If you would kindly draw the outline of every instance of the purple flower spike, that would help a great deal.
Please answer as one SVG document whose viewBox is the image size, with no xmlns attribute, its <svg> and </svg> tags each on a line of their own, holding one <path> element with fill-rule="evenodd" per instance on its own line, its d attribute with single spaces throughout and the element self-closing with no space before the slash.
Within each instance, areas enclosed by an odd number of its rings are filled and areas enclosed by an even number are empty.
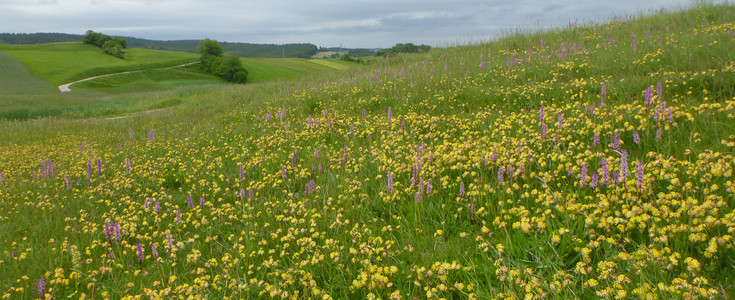
<svg viewBox="0 0 735 300">
<path fill-rule="evenodd" d="M 39 297 L 44 298 L 45 294 L 45 285 L 46 283 L 44 278 L 40 278 L 37 284 L 38 293 Z"/>
<path fill-rule="evenodd" d="M 389 194 L 392 195 L 394 190 L 393 183 L 393 177 L 391 173 L 390 172 L 387 176 L 387 182 Z"/>
<path fill-rule="evenodd" d="M 633 132 L 633 142 L 634 140 L 635 144 L 639 144 L 640 142 L 640 137 L 637 131 L 635 129 Z"/>
<path fill-rule="evenodd" d="M 465 193 L 465 188 L 463 180 L 460 185 L 459 194 L 460 197 L 464 197 Z"/>
<path fill-rule="evenodd" d="M 139 257 L 140 262 L 143 262 L 145 257 L 144 256 L 144 250 L 140 242 L 139 241 L 136 245 L 138 257 Z"/>
<path fill-rule="evenodd" d="M 157 259 L 158 258 L 158 254 L 156 246 L 154 243 L 151 243 L 151 252 L 154 259 Z"/>
</svg>

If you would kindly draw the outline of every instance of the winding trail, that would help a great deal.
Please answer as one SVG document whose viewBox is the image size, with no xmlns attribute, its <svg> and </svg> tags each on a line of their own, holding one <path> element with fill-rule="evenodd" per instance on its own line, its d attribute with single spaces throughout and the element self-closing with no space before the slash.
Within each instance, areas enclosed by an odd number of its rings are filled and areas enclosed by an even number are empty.
<svg viewBox="0 0 735 300">
<path fill-rule="evenodd" d="M 165 69 L 169 69 L 200 63 L 198 62 L 192 62 L 179 65 L 167 67 L 140 70 L 120 72 L 100 75 L 95 76 L 87 78 L 64 84 L 58 86 L 58 89 L 62 92 L 71 92 L 70 86 L 77 83 L 92 80 L 103 77 L 132 73 L 146 71 L 150 70 Z"/>
</svg>

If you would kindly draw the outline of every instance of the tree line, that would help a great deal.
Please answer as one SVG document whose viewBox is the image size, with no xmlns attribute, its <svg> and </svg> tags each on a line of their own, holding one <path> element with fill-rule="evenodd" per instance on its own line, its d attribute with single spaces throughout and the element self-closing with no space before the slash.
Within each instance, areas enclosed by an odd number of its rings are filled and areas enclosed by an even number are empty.
<svg viewBox="0 0 735 300">
<path fill-rule="evenodd" d="M 127 42 L 124 38 L 120 37 L 113 37 L 100 33 L 95 32 L 91 30 L 88 30 L 82 40 L 85 44 L 89 44 L 94 45 L 102 49 L 106 53 L 121 58 L 123 58 L 127 48 Z"/>
<path fill-rule="evenodd" d="M 412 43 L 399 43 L 394 46 L 390 48 L 378 50 L 376 53 L 376 56 L 384 56 L 395 53 L 413 53 L 428 52 L 431 48 L 431 46 L 425 45 L 416 45 Z"/>
</svg>

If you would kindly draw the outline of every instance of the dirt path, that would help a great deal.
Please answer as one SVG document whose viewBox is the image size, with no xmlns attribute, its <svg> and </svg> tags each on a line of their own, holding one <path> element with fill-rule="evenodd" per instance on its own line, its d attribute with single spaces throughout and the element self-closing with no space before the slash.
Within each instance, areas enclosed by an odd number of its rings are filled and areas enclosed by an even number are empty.
<svg viewBox="0 0 735 300">
<path fill-rule="evenodd" d="M 190 65 L 198 63 L 199 62 L 190 62 L 192 63 L 187 63 L 179 65 L 169 67 L 165 67 L 152 69 L 141 70 L 129 71 L 114 73 L 100 75 L 87 78 L 68 83 L 64 84 L 58 86 L 58 89 L 62 92 L 71 92 L 70 86 L 77 83 L 92 80 L 103 77 L 132 73 L 145 71 L 149 70 L 164 69 L 170 69 Z"/>
</svg>

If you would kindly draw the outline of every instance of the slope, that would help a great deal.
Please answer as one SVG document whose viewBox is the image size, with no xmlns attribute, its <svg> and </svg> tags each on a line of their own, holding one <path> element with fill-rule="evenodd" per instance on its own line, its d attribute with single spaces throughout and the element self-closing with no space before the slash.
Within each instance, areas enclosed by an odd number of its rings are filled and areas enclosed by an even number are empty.
<svg viewBox="0 0 735 300">
<path fill-rule="evenodd" d="M 39 79 L 31 74 L 22 63 L 22 62 L 13 56 L 2 51 L 0 51 L 0 94 L 25 94 L 51 92 L 56 88 L 52 85 Z"/>
</svg>

